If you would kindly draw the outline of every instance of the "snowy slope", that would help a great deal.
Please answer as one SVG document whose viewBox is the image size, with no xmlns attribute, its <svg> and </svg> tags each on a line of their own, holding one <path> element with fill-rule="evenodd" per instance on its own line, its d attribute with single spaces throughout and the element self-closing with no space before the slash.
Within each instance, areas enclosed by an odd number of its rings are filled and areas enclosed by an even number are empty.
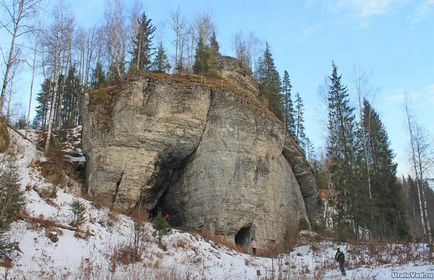
<svg viewBox="0 0 434 280">
<path fill-rule="evenodd" d="M 13 224 L 9 233 L 11 238 L 17 241 L 21 252 L 17 252 L 11 269 L 0 268 L 0 278 L 4 279 L 4 274 L 8 273 L 8 279 L 341 279 L 336 263 L 333 259 L 335 251 L 338 246 L 343 249 L 347 256 L 349 269 L 347 279 L 392 279 L 392 271 L 403 272 L 434 273 L 434 267 L 430 264 L 428 247 L 421 245 L 393 245 L 378 249 L 374 246 L 341 244 L 330 242 L 312 242 L 308 245 L 297 247 L 288 254 L 275 258 L 255 257 L 228 249 L 211 241 L 206 241 L 198 235 L 174 230 L 162 239 L 165 251 L 158 244 L 158 239 L 153 236 L 152 224 L 144 223 L 137 246 L 140 253 L 140 261 L 125 265 L 114 259 L 115 253 L 134 243 L 135 231 L 134 221 L 129 217 L 111 212 L 106 208 L 97 207 L 91 202 L 70 194 L 46 181 L 33 166 L 35 161 L 44 159 L 44 155 L 36 149 L 34 145 L 11 131 L 13 145 L 18 153 L 17 158 L 22 187 L 25 191 L 26 201 L 26 216 L 50 221 L 46 223 L 23 219 Z M 79 236 L 69 224 L 73 219 L 70 203 L 77 199 L 86 206 L 85 221 L 79 229 Z M 48 236 L 57 233 L 58 241 L 53 243 Z"/>
</svg>

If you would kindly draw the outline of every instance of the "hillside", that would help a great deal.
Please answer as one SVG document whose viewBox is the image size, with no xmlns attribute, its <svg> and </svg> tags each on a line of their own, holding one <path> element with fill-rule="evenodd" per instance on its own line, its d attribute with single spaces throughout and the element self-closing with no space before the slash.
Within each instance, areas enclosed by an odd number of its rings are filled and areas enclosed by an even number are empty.
<svg viewBox="0 0 434 280">
<path fill-rule="evenodd" d="M 151 224 L 145 221 L 139 228 L 132 218 L 111 211 L 73 194 L 78 185 L 67 179 L 69 187 L 54 186 L 46 180 L 36 166 L 38 161 L 48 160 L 44 154 L 38 151 L 33 143 L 28 142 L 11 130 L 11 149 L 15 150 L 22 188 L 25 192 L 26 201 L 25 212 L 21 214 L 21 219 L 13 224 L 8 234 L 18 245 L 10 268 L 0 267 L 0 277 L 8 279 L 335 279 L 340 277 L 333 255 L 337 247 L 343 248 L 348 260 L 348 279 L 390 279 L 393 272 L 403 272 L 434 273 L 430 260 L 428 247 L 422 244 L 398 245 L 366 245 L 340 244 L 318 238 L 308 237 L 311 233 L 305 232 L 302 239 L 306 245 L 296 246 L 290 253 L 274 258 L 256 257 L 238 252 L 206 239 L 195 233 L 190 233 L 175 229 L 163 238 L 160 247 Z M 73 201 L 78 201 L 85 206 L 84 222 L 78 227 L 69 225 L 74 218 L 71 208 Z"/>
</svg>

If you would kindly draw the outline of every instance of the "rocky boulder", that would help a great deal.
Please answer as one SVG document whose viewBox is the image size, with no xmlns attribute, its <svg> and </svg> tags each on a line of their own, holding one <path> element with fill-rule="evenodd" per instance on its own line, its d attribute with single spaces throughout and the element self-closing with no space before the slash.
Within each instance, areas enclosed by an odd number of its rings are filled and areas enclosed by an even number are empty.
<svg viewBox="0 0 434 280">
<path fill-rule="evenodd" d="M 254 91 L 248 89 L 254 84 L 249 81 L 242 83 L 226 76 L 220 79 L 210 79 L 194 76 L 181 76 L 149 73 L 120 87 L 105 89 L 86 95 L 83 106 L 83 146 L 87 159 L 87 183 L 90 194 L 104 204 L 123 212 L 129 212 L 138 207 L 150 213 L 169 212 L 173 225 L 209 230 L 245 247 L 253 236 L 263 246 L 284 244 L 300 223 L 308 226 L 315 217 L 318 207 L 318 195 L 312 170 L 299 147 L 275 117 L 257 99 Z"/>
</svg>

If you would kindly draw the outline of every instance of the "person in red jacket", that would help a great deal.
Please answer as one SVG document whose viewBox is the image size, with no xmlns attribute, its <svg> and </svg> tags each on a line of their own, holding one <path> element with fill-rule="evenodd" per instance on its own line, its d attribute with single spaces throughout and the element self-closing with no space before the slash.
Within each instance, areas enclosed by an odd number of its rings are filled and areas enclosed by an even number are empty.
<svg viewBox="0 0 434 280">
<path fill-rule="evenodd" d="M 166 211 L 163 216 L 163 218 L 167 221 L 171 220 L 170 219 L 170 216 Z"/>
<path fill-rule="evenodd" d="M 252 237 L 251 242 L 251 246 L 253 254 L 254 255 L 256 255 L 256 250 L 257 246 L 256 242 Z"/>
</svg>

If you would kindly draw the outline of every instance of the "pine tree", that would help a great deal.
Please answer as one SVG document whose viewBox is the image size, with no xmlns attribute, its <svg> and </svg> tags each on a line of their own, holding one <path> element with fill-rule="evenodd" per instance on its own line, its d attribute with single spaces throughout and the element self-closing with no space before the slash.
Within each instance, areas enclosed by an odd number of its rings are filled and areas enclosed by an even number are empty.
<svg viewBox="0 0 434 280">
<path fill-rule="evenodd" d="M 332 65 L 333 69 L 332 74 L 329 78 L 331 83 L 328 94 L 328 138 L 327 155 L 330 162 L 330 169 L 331 183 L 337 194 L 336 201 L 334 201 L 336 210 L 335 225 L 338 234 L 338 238 L 345 238 L 347 233 L 358 235 L 359 224 L 356 201 L 357 193 L 357 187 L 354 174 L 354 150 L 355 144 L 353 140 L 355 137 L 355 122 L 354 109 L 349 104 L 347 88 L 341 84 L 341 76 L 337 74 L 337 68 L 334 63 Z"/>
<path fill-rule="evenodd" d="M 296 131 L 295 127 L 294 114 L 294 108 L 292 99 L 291 94 L 292 87 L 289 76 L 288 72 L 285 70 L 282 82 L 282 92 L 284 100 L 285 108 L 285 120 L 286 128 L 291 134 L 291 135 L 295 136 L 295 131 Z"/>
<path fill-rule="evenodd" d="M 266 47 L 263 55 L 258 61 L 256 76 L 258 80 L 260 88 L 260 92 L 261 96 L 268 105 L 269 108 L 278 118 L 283 119 L 284 108 L 283 107 L 283 101 L 280 92 L 281 87 L 279 74 L 274 64 L 274 60 L 271 53 L 268 43 L 266 43 Z"/>
<path fill-rule="evenodd" d="M 160 72 L 168 72 L 170 69 L 170 65 L 165 51 L 161 42 L 160 41 L 159 47 L 158 45 L 157 51 L 153 64 L 153 70 Z"/>
<path fill-rule="evenodd" d="M 304 123 L 304 106 L 301 97 L 297 91 L 296 96 L 295 102 L 294 123 L 294 135 L 295 137 L 303 148 L 307 148 L 305 146 L 305 139 L 306 139 Z"/>
<path fill-rule="evenodd" d="M 97 63 L 94 70 L 93 71 L 91 81 L 91 86 L 95 89 L 97 89 L 104 86 L 106 83 L 106 77 L 104 71 L 100 62 L 97 62 Z"/>
<path fill-rule="evenodd" d="M 151 19 L 148 19 L 145 13 L 143 13 L 141 18 L 137 19 L 137 25 L 138 27 L 135 36 L 132 41 L 133 43 L 132 60 L 130 66 L 130 70 L 138 71 L 143 70 L 149 70 L 151 66 L 151 58 L 153 49 L 152 46 L 152 42 L 156 28 L 151 22 Z"/>
<path fill-rule="evenodd" d="M 193 67 L 193 72 L 196 74 L 200 75 L 204 75 L 208 73 L 208 57 L 209 53 L 207 50 L 204 40 L 204 38 L 200 36 L 198 40 L 197 47 L 196 46 L 195 61 Z"/>
<path fill-rule="evenodd" d="M 213 32 L 210 41 L 210 45 L 208 49 L 207 47 L 208 55 L 208 69 L 207 74 L 214 77 L 218 76 L 219 70 L 218 64 L 220 55 L 219 50 L 219 45 L 217 41 L 215 32 Z"/>
</svg>

